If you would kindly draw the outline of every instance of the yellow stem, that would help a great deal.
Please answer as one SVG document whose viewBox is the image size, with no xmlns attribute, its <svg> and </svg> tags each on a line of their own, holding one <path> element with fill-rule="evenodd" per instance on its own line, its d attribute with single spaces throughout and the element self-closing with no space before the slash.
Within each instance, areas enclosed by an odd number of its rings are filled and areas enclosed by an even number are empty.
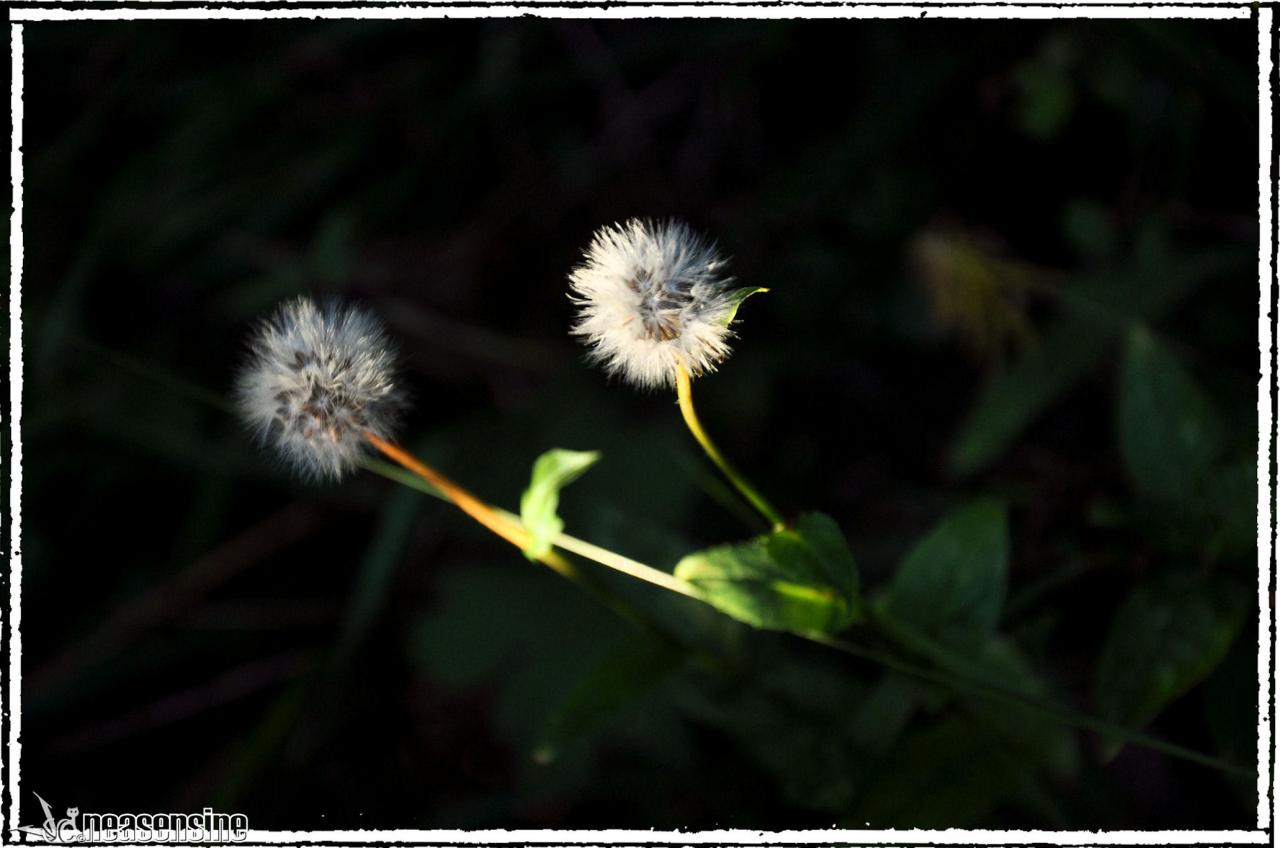
<svg viewBox="0 0 1280 848">
<path fill-rule="evenodd" d="M 701 600 L 703 599 L 690 584 L 666 572 L 564 533 L 557 533 L 551 540 L 554 546 L 622 573 L 668 590 Z M 361 465 L 371 471 L 401 484 L 406 485 L 445 501 L 451 500 L 426 478 L 419 474 L 412 474 L 417 480 L 409 480 L 402 476 L 401 470 L 376 459 L 366 458 L 361 460 Z M 491 511 L 510 524 L 524 529 L 523 523 L 517 515 L 498 507 L 490 507 Z"/>
<path fill-rule="evenodd" d="M 773 525 L 775 530 L 783 528 L 785 523 L 780 513 L 729 462 L 721 453 L 702 426 L 697 416 L 692 397 L 690 375 L 683 363 L 678 363 L 675 372 L 678 400 L 682 416 L 689 430 L 712 461 L 747 500 Z"/>
<path fill-rule="evenodd" d="M 564 533 L 559 533 L 553 539 L 553 544 L 565 550 L 617 571 L 658 586 L 690 597 L 701 599 L 701 597 L 689 583 L 665 572 Z"/>
<path fill-rule="evenodd" d="M 495 534 L 522 550 L 528 546 L 531 537 L 524 527 L 511 518 L 500 513 L 437 471 L 423 463 L 400 447 L 369 432 L 364 432 L 364 438 L 382 453 L 434 487 L 462 511 Z M 574 566 L 552 550 L 537 559 L 566 577 L 573 577 L 576 573 Z"/>
</svg>

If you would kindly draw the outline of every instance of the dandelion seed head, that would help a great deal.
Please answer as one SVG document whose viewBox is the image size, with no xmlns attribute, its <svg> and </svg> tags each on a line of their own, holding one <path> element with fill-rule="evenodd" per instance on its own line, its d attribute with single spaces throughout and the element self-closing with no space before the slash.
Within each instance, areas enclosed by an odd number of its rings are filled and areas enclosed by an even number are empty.
<svg viewBox="0 0 1280 848">
<path fill-rule="evenodd" d="M 284 303 L 257 327 L 250 341 L 251 352 L 237 378 L 236 399 L 242 418 L 263 444 L 272 447 L 305 478 L 339 478 L 351 469 L 367 447 L 365 432 L 389 440 L 404 401 L 395 384 L 396 357 L 381 323 L 368 311 L 335 303 L 319 305 L 304 296 Z"/>
<path fill-rule="evenodd" d="M 570 273 L 571 298 L 579 311 L 572 332 L 584 340 L 590 349 L 590 357 L 607 370 L 643 387 L 672 386 L 677 365 L 683 363 L 694 376 L 711 371 L 729 355 L 730 323 L 737 303 L 728 287 L 732 279 L 723 275 L 725 263 L 713 244 L 678 221 L 658 222 L 633 219 L 597 230 L 580 264 Z"/>
</svg>

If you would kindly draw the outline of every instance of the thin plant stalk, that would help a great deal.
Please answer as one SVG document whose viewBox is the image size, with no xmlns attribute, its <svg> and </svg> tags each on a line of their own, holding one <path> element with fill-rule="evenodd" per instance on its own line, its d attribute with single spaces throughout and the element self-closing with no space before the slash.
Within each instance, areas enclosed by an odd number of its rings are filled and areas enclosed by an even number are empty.
<svg viewBox="0 0 1280 848">
<path fill-rule="evenodd" d="M 695 589 L 688 583 L 668 573 L 565 533 L 558 533 L 551 539 L 553 546 L 627 575 L 667 590 L 693 598 L 701 599 Z M 409 476 L 399 469 L 370 457 L 361 461 L 362 465 L 369 470 L 394 481 L 446 501 L 453 500 L 428 478 L 419 475 Z M 490 511 L 523 531 L 523 527 L 518 516 L 500 508 L 489 506 Z"/>
<path fill-rule="evenodd" d="M 815 631 L 795 634 L 799 638 L 924 680 L 984 697 L 1024 705 L 1060 722 L 1157 751 L 1211 768 L 1243 776 L 1251 776 L 1252 772 L 1234 763 L 1155 737 L 1015 691 L 918 665 L 876 648 L 858 645 L 830 634 Z M 524 549 L 529 535 L 514 515 L 487 505 L 395 445 L 375 437 L 367 437 L 373 446 L 413 474 L 404 477 L 399 469 L 370 458 L 360 460 L 361 465 L 391 480 L 453 503 L 504 539 Z M 700 599 L 688 584 L 666 573 L 565 534 L 560 534 L 552 541 L 555 545 L 602 564 L 680 594 Z M 577 572 L 571 564 L 554 553 L 543 562 L 567 577 L 573 578 Z M 154 380 L 164 376 L 164 382 L 180 380 L 150 369 L 138 368 L 137 375 Z M 688 397 L 688 374 L 684 373 L 682 399 Z M 190 393 L 198 397 L 209 393 L 199 391 Z M 465 507 L 454 496 L 461 496 Z M 676 384 L 682 383 L 678 372 Z M 691 399 L 687 409 L 692 413 Z"/>
<path fill-rule="evenodd" d="M 777 529 L 781 529 L 786 523 L 779 512 L 724 456 L 711 439 L 701 424 L 693 403 L 689 371 L 683 363 L 678 363 L 675 371 L 678 401 L 682 416 L 686 425 L 706 454 L 746 499 Z"/>
<path fill-rule="evenodd" d="M 528 533 L 519 516 L 484 503 L 397 446 L 387 443 L 390 451 L 371 441 L 379 450 L 399 463 L 394 465 L 372 457 L 364 457 L 357 461 L 363 467 L 386 478 L 446 502 L 458 503 L 439 483 L 444 482 L 454 495 L 460 494 L 472 510 L 478 505 L 486 520 L 503 527 L 502 537 L 523 549 L 527 543 Z M 613 612 L 666 644 L 688 649 L 685 645 L 674 642 L 669 634 L 648 616 L 628 603 L 552 550 L 538 559 L 591 594 Z M 553 545 L 670 591 L 697 598 L 696 592 L 689 584 L 659 570 L 573 537 L 557 533 Z"/>
<path fill-rule="evenodd" d="M 975 696 L 1027 708 L 1060 723 L 1143 747 L 1207 767 L 1233 774 L 1248 775 L 1252 773 L 1234 763 L 1074 710 L 1034 696 L 985 681 L 974 679 L 949 671 L 923 666 L 874 647 L 860 645 L 826 632 L 792 632 L 796 637 L 922 680 Z M 657 569 L 561 532 L 551 542 L 557 547 L 663 588 L 699 600 L 703 600 L 689 584 Z M 444 499 L 449 499 L 428 481 L 426 485 L 411 477 L 403 477 L 397 469 L 372 460 L 365 460 L 364 467 L 392 480 Z M 491 511 L 519 525 L 519 518 L 495 506 Z"/>
<path fill-rule="evenodd" d="M 367 431 L 363 436 L 375 448 L 389 458 L 428 483 L 463 512 L 503 539 L 523 550 L 528 547 L 531 537 L 527 530 L 518 522 L 496 510 L 398 446 Z M 552 550 L 537 559 L 566 577 L 575 577 L 576 571 L 573 565 Z"/>
<path fill-rule="evenodd" d="M 557 547 L 627 575 L 692 598 L 702 599 L 696 590 L 687 582 L 665 572 L 577 538 L 561 533 L 553 538 L 552 543 Z"/>
<path fill-rule="evenodd" d="M 1253 772 L 1234 763 L 1084 713 L 1075 711 L 1046 700 L 984 681 L 979 681 L 949 672 L 923 667 L 901 659 L 887 652 L 859 645 L 826 633 L 814 631 L 794 634 L 801 638 L 915 677 L 980 697 L 1030 709 L 1052 720 L 1109 738 L 1140 746 L 1207 767 L 1242 776 L 1252 776 Z"/>
</svg>

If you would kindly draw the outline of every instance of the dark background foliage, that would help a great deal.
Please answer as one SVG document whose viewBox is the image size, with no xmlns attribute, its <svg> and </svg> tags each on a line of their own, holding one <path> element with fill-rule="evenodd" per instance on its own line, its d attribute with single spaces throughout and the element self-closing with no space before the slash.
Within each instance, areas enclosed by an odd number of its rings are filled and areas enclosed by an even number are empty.
<svg viewBox="0 0 1280 848">
<path fill-rule="evenodd" d="M 1128 744 L 1120 752 L 1093 735 L 1018 717 L 781 635 L 753 632 L 691 602 L 610 580 L 636 606 L 715 645 L 716 662 L 654 660 L 642 638 L 588 595 L 483 533 L 451 509 L 365 472 L 337 486 L 304 486 L 273 465 L 221 407 L 253 319 L 293 293 L 341 294 L 377 309 L 402 345 L 414 408 L 404 432 L 407 445 L 493 501 L 514 508 L 535 457 L 550 446 L 602 450 L 605 458 L 562 497 L 569 531 L 667 569 L 684 553 L 762 529 L 713 475 L 680 425 L 671 397 L 609 383 L 570 339 L 564 278 L 596 226 L 633 215 L 682 217 L 719 240 L 741 282 L 774 289 L 744 305 L 736 355 L 697 387 L 703 417 L 726 449 L 788 513 L 821 509 L 845 530 L 868 593 L 880 592 L 911 545 L 952 508 L 980 495 L 1008 504 L 1011 557 L 998 637 L 1042 690 L 1072 709 L 1116 717 L 1247 768 L 1254 763 L 1255 619 L 1256 137 L 1255 27 L 1241 22 L 524 21 L 41 23 L 26 26 L 23 785 L 62 807 L 92 811 L 234 809 L 266 828 L 997 826 L 1112 828 L 1253 826 L 1253 782 Z"/>
</svg>

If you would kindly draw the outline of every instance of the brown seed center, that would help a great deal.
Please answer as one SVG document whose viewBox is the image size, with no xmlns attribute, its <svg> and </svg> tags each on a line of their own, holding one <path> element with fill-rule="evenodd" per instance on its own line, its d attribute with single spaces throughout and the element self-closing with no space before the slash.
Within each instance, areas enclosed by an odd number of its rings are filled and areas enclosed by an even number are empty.
<svg viewBox="0 0 1280 848">
<path fill-rule="evenodd" d="M 685 310 L 693 301 L 690 281 L 683 279 L 669 279 L 662 275 L 655 275 L 642 268 L 626 280 L 627 286 L 639 296 L 638 315 L 644 337 L 652 340 L 671 341 L 681 334 Z"/>
</svg>

